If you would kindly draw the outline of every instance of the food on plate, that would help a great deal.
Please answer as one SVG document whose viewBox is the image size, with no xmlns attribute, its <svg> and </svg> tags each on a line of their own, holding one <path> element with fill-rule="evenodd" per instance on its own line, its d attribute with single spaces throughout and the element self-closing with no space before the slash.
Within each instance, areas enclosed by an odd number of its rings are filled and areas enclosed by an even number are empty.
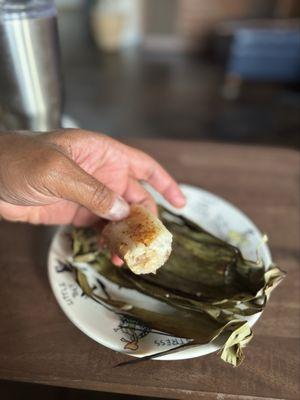
<svg viewBox="0 0 300 400">
<path fill-rule="evenodd" d="M 157 269 L 164 265 L 171 253 L 172 249 L 172 235 L 158 218 L 143 206 L 137 205 L 133 205 L 129 216 L 124 220 L 115 222 L 111 222 L 107 224 L 103 231 L 103 236 L 111 252 L 116 254 L 125 261 L 130 270 L 136 274 L 142 274 L 155 273 Z"/>
<path fill-rule="evenodd" d="M 163 332 L 170 340 L 174 337 L 185 340 L 180 345 L 157 349 L 150 354 L 138 359 L 139 361 L 179 352 L 185 349 L 209 343 L 214 343 L 222 346 L 221 359 L 235 366 L 240 365 L 244 358 L 243 349 L 250 341 L 253 335 L 248 319 L 263 311 L 268 303 L 271 293 L 284 277 L 285 273 L 274 264 L 266 265 L 258 255 L 256 260 L 246 260 L 239 248 L 213 235 L 183 215 L 175 215 L 169 210 L 160 208 L 160 218 L 164 225 L 173 234 L 172 252 L 165 264 L 156 274 L 136 275 L 125 265 L 119 269 L 112 264 L 109 252 L 98 247 L 97 229 L 72 229 L 72 257 L 64 270 L 75 272 L 76 280 L 81 289 L 82 293 L 116 314 L 146 327 L 154 333 Z M 110 285 L 114 285 L 118 290 L 129 289 L 132 294 L 129 299 L 111 297 Z M 151 302 L 140 301 L 140 295 L 148 296 Z M 93 279 L 87 274 L 90 269 Z"/>
</svg>

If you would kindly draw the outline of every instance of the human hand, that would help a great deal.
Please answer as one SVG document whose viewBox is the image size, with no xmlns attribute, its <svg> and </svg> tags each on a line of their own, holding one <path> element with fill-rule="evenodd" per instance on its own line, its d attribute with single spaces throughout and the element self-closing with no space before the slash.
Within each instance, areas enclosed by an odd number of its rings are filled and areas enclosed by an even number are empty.
<svg viewBox="0 0 300 400">
<path fill-rule="evenodd" d="M 0 135 L 0 215 L 7 220 L 28 222 L 36 224 L 62 224 L 87 225 L 92 223 L 100 217 L 105 219 L 114 220 L 122 219 L 128 215 L 129 209 L 128 203 L 141 203 L 155 211 L 155 204 L 152 198 L 138 181 L 142 180 L 146 181 L 159 192 L 172 204 L 177 207 L 185 205 L 185 199 L 177 184 L 163 168 L 153 159 L 141 151 L 125 145 L 102 134 L 75 129 L 63 129 L 42 135 L 8 134 Z"/>
</svg>

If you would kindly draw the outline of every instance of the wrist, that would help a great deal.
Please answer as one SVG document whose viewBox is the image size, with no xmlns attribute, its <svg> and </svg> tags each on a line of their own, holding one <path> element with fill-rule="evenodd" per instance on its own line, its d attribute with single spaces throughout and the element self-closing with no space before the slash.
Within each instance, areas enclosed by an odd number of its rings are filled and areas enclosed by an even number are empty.
<svg viewBox="0 0 300 400">
<path fill-rule="evenodd" d="M 4 176 L 5 170 L 7 167 L 7 148 L 11 139 L 10 138 L 11 133 L 5 132 L 0 132 L 0 200 L 3 200 L 4 188 Z"/>
<path fill-rule="evenodd" d="M 18 164 L 18 160 L 24 159 L 24 155 L 25 141 L 27 144 L 27 139 L 24 138 L 23 132 L 0 132 L 0 200 L 6 200 L 7 195 L 11 192 L 11 187 L 14 181 L 14 179 L 18 179 L 14 166 Z M 27 168 L 20 168 L 25 171 Z"/>
</svg>

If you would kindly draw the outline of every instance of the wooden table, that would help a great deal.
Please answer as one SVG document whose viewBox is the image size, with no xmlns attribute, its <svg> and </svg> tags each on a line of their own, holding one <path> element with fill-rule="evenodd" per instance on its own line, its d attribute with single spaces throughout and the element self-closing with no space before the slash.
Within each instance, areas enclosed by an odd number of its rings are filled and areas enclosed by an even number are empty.
<svg viewBox="0 0 300 400">
<path fill-rule="evenodd" d="M 289 275 L 274 293 L 266 310 L 254 329 L 254 339 L 246 350 L 246 358 L 241 367 L 235 369 L 221 361 L 216 354 L 190 360 L 169 362 L 151 361 L 122 368 L 112 368 L 118 363 L 125 360 L 125 356 L 114 352 L 98 344 L 79 331 L 62 313 L 50 289 L 47 276 L 47 252 L 53 229 L 0 222 L 0 379 L 40 383 L 68 387 L 173 398 L 208 399 L 297 399 L 300 391 L 298 380 L 300 369 L 300 329 L 299 224 L 299 153 L 284 149 L 212 144 L 196 142 L 152 141 L 135 140 L 130 143 L 149 152 L 165 165 L 178 181 L 200 186 L 229 200 L 246 212 L 269 237 L 273 258 Z"/>
</svg>

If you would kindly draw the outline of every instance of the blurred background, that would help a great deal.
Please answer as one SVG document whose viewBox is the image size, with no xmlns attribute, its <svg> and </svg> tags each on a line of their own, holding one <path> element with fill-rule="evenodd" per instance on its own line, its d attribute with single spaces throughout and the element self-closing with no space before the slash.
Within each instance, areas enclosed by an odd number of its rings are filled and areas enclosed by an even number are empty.
<svg viewBox="0 0 300 400">
<path fill-rule="evenodd" d="M 79 126 L 85 129 L 100 131 L 117 138 L 137 137 L 216 141 L 220 142 L 279 146 L 300 149 L 300 0 L 56 0 L 64 80 L 64 113 Z M 60 116 L 60 90 L 57 77 L 55 36 L 52 22 L 40 23 L 33 27 L 31 41 L 16 35 L 10 20 L 6 20 L 2 14 L 3 27 L 7 21 L 7 37 L 0 31 L 0 129 L 10 127 L 23 118 L 22 112 L 29 115 L 54 108 Z M 0 390 L 3 398 L 16 399 L 33 398 L 54 399 L 100 399 L 97 393 L 1 381 Z M 133 399 L 133 396 L 102 394 L 104 399 Z M 29 58 L 24 50 L 24 43 L 36 46 Z M 45 127 L 48 122 L 42 114 L 40 124 Z M 12 114 L 6 110 L 7 102 L 12 106 Z M 35 88 L 32 81 L 40 90 L 30 97 Z M 17 111 L 13 107 L 23 98 Z M 55 94 L 59 101 L 53 102 Z M 11 54 L 20 56 L 12 59 Z M 46 50 L 45 39 L 49 45 Z M 0 4 L 9 3 L 0 0 Z"/>
<path fill-rule="evenodd" d="M 65 85 L 65 112 L 83 128 L 101 131 L 119 138 L 129 136 L 186 139 L 204 139 L 218 141 L 279 145 L 299 148 L 300 118 L 300 0 L 93 0 L 57 0 L 60 37 Z"/>
</svg>

